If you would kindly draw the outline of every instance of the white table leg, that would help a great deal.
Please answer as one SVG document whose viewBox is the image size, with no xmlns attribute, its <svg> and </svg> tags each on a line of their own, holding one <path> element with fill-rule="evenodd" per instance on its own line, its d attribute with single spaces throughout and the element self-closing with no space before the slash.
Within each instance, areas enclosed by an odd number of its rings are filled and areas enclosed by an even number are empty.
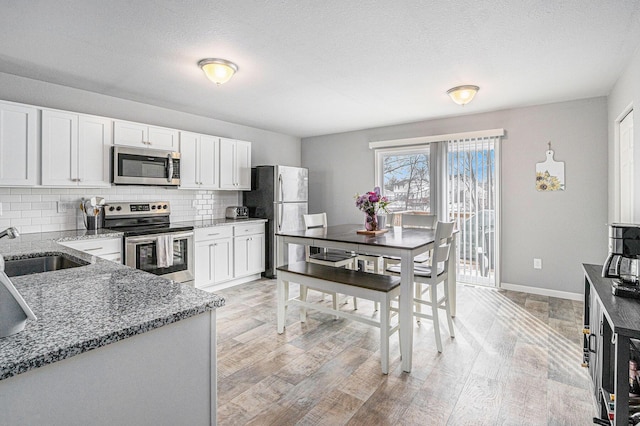
<svg viewBox="0 0 640 426">
<path fill-rule="evenodd" d="M 401 286 L 399 306 L 399 320 L 400 330 L 399 328 L 402 360 L 402 370 L 406 372 L 411 372 L 412 362 L 413 336 L 413 285 L 414 278 L 413 261 L 413 257 L 410 251 L 402 251 L 401 256 Z"/>
<path fill-rule="evenodd" d="M 277 330 L 278 334 L 282 334 L 284 332 L 285 324 L 286 309 L 288 290 L 289 283 L 283 280 L 279 274 L 277 281 Z"/>
<path fill-rule="evenodd" d="M 448 276 L 447 283 L 449 291 L 449 297 L 448 304 L 450 308 L 452 318 L 456 316 L 456 295 L 457 283 L 456 279 L 457 265 L 456 244 L 457 240 L 457 236 L 454 232 L 450 249 L 450 254 L 451 258 L 448 264 Z"/>
</svg>

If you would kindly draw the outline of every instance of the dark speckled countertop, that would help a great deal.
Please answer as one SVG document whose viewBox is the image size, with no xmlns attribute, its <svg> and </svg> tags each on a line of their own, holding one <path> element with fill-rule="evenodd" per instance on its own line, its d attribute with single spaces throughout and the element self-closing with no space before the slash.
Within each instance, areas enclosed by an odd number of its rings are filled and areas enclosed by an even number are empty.
<svg viewBox="0 0 640 426">
<path fill-rule="evenodd" d="M 222 306 L 226 303 L 222 297 L 115 263 L 58 244 L 54 241 L 117 237 L 123 234 L 100 229 L 97 234 L 93 231 L 66 231 L 57 233 L 29 234 L 14 240 L 0 240 L 0 254 L 6 259 L 25 257 L 41 252 L 61 252 L 86 261 L 91 265 L 75 268 L 10 278 L 13 283 L 37 317 L 37 321 L 28 320 L 25 328 L 22 332 L 0 339 L 0 380 L 163 326 Z"/>
</svg>

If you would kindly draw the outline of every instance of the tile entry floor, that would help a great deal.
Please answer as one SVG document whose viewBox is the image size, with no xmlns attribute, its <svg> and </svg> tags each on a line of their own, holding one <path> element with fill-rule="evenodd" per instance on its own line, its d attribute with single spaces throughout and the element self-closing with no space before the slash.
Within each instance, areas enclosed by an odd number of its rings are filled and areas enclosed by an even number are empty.
<svg viewBox="0 0 640 426">
<path fill-rule="evenodd" d="M 217 311 L 218 353 L 218 424 L 226 425 L 589 425 L 596 412 L 591 399 L 587 371 L 581 367 L 582 303 L 538 295 L 459 285 L 457 315 L 454 320 L 456 338 L 450 340 L 442 312 L 443 354 L 437 353 L 431 321 L 414 326 L 414 348 L 413 371 L 409 374 L 401 372 L 397 333 L 392 337 L 390 352 L 390 374 L 386 376 L 380 372 L 379 332 L 377 328 L 309 310 L 307 323 L 300 324 L 297 306 L 288 310 L 285 333 L 279 336 L 276 331 L 276 280 L 261 280 L 219 292 L 227 298 L 227 305 Z M 372 303 L 359 299 L 359 315 L 374 315 Z M 310 291 L 310 298 L 329 305 L 331 297 Z M 353 306 L 350 300 L 342 309 L 352 310 Z"/>
</svg>

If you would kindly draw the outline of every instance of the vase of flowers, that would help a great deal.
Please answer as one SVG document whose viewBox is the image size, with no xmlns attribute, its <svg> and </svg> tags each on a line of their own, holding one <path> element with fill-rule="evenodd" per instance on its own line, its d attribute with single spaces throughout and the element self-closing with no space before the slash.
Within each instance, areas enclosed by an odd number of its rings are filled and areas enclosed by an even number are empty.
<svg viewBox="0 0 640 426">
<path fill-rule="evenodd" d="M 388 198 L 381 195 L 379 187 L 375 187 L 374 190 L 360 195 L 355 195 L 356 203 L 355 201 L 356 207 L 365 213 L 365 227 L 367 231 L 375 231 L 379 229 L 378 214 L 383 213 L 387 213 L 387 207 L 389 203 Z"/>
</svg>

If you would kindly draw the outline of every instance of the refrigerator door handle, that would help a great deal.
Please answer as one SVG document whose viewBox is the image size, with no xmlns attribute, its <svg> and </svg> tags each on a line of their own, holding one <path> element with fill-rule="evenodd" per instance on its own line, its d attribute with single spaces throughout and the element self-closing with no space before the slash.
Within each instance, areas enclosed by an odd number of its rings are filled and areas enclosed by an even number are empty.
<svg viewBox="0 0 640 426">
<path fill-rule="evenodd" d="M 278 212 L 278 218 L 277 216 L 278 222 L 278 231 L 282 231 L 282 226 L 284 209 L 282 204 L 280 203 L 277 204 Z"/>
<path fill-rule="evenodd" d="M 277 201 L 281 202 L 284 202 L 284 196 L 283 181 L 282 174 L 279 174 L 278 179 L 278 189 L 280 193 L 280 199 Z"/>
</svg>

